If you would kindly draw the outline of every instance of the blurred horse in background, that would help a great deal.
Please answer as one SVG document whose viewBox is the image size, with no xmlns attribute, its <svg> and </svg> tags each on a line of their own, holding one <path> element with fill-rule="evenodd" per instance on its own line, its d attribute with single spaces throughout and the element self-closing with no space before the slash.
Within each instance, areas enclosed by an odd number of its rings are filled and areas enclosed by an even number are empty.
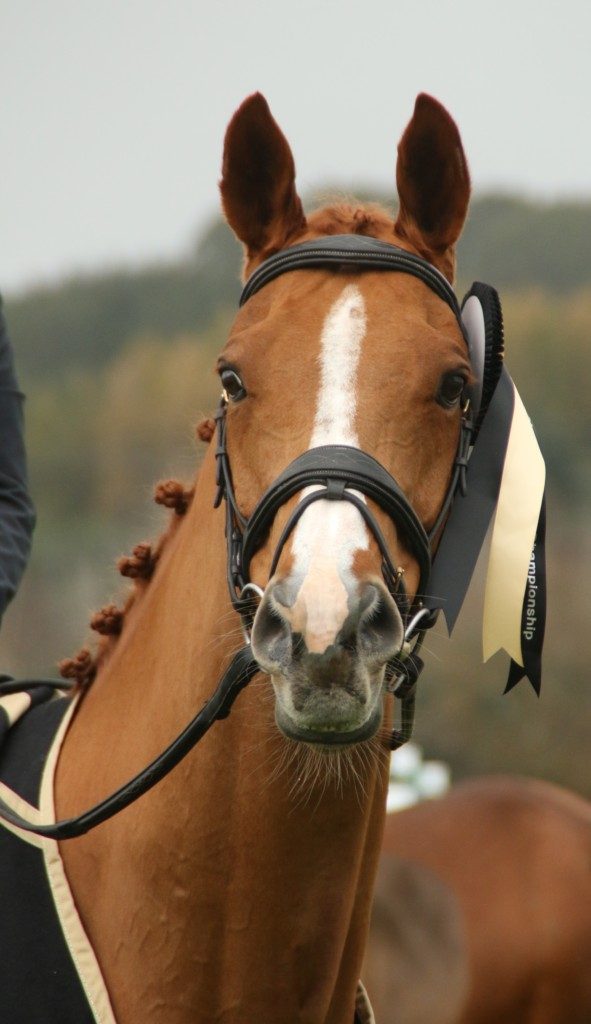
<svg viewBox="0 0 591 1024">
<path fill-rule="evenodd" d="M 379 1024 L 588 1024 L 591 1017 L 591 807 L 586 801 L 554 785 L 527 779 L 495 777 L 474 780 L 457 786 L 441 799 L 424 802 L 392 815 L 387 820 L 363 975 Z"/>
</svg>

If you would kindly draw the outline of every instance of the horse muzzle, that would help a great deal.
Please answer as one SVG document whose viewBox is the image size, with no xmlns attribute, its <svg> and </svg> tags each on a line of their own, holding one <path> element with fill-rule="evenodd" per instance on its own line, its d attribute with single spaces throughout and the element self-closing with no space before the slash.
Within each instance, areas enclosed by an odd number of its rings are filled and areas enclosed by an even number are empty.
<svg viewBox="0 0 591 1024">
<path fill-rule="evenodd" d="M 252 651 L 261 668 L 270 675 L 276 696 L 276 721 L 281 731 L 291 739 L 328 746 L 356 743 L 367 739 L 377 731 L 381 723 L 383 685 L 386 665 L 399 651 L 403 637 L 403 625 L 400 613 L 382 581 L 375 578 L 357 585 L 355 594 L 349 595 L 347 614 L 340 625 L 318 617 L 323 613 L 309 597 L 305 602 L 300 591 L 296 593 L 294 581 L 288 579 L 271 581 L 257 611 L 252 630 Z"/>
</svg>

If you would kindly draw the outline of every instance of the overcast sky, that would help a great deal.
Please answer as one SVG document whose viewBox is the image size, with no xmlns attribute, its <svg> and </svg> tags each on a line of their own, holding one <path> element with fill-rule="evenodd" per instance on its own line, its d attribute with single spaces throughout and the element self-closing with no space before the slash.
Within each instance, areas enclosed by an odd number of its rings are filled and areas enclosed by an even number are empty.
<svg viewBox="0 0 591 1024">
<path fill-rule="evenodd" d="M 395 145 L 411 113 L 417 91 L 429 91 L 444 103 L 460 125 L 476 188 L 501 188 L 547 198 L 591 195 L 591 3 L 587 0 L 494 0 L 289 0 L 27 0 L 0 0 L 0 289 L 9 293 L 74 271 L 172 257 L 186 250 L 217 209 L 217 185 L 224 128 L 234 109 L 248 92 L 263 90 L 295 153 L 300 192 L 328 182 L 347 188 L 360 181 L 394 189 Z"/>
</svg>

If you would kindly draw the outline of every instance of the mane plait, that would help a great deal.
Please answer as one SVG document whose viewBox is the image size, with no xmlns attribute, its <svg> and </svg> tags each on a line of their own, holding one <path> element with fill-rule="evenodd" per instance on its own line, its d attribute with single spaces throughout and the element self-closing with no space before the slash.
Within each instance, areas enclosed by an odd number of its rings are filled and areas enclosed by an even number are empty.
<svg viewBox="0 0 591 1024">
<path fill-rule="evenodd" d="M 157 564 L 157 553 L 153 551 L 151 543 L 147 542 L 141 542 L 133 548 L 131 556 L 122 556 L 117 563 L 117 567 L 122 576 L 134 579 L 138 579 L 149 580 L 152 576 Z"/>
<path fill-rule="evenodd" d="M 58 669 L 60 674 L 63 678 L 75 680 L 77 685 L 75 690 L 85 689 L 92 683 L 96 675 L 97 669 L 96 659 L 87 647 L 83 647 L 72 657 L 61 661 L 58 665 Z"/>
<path fill-rule="evenodd" d="M 196 435 L 199 440 L 205 443 L 209 443 L 212 439 L 216 430 L 216 424 L 214 418 L 208 417 L 199 422 L 196 428 Z"/>
<path fill-rule="evenodd" d="M 180 516 L 185 514 L 192 500 L 194 492 L 194 488 L 186 488 L 183 484 L 176 480 L 170 479 L 171 480 L 163 481 L 156 485 L 154 496 L 155 502 L 171 509 Z"/>
<path fill-rule="evenodd" d="M 112 603 L 102 608 L 91 617 L 89 626 L 103 636 L 118 636 L 121 632 L 123 627 L 124 611 Z"/>
<path fill-rule="evenodd" d="M 129 609 L 135 602 L 137 594 L 137 586 L 128 592 L 124 605 L 121 609 L 114 604 L 108 604 L 92 615 L 89 622 L 90 628 L 99 634 L 98 643 L 92 652 L 88 646 L 82 647 L 73 657 L 62 660 L 58 665 L 58 669 L 62 677 L 76 680 L 75 693 L 88 688 L 94 680 L 101 665 L 114 646 L 123 629 L 126 615 Z"/>
<path fill-rule="evenodd" d="M 171 509 L 172 513 L 168 526 L 155 543 L 144 541 L 134 547 L 131 554 L 120 558 L 117 563 L 118 571 L 133 582 L 122 608 L 112 603 L 106 605 L 91 615 L 89 624 L 91 629 L 100 635 L 95 651 L 84 645 L 73 657 L 62 660 L 57 666 L 62 678 L 76 680 L 75 692 L 88 688 L 94 680 L 99 669 L 113 649 L 124 629 L 127 615 L 146 589 L 156 569 L 160 557 L 165 546 L 189 507 L 195 490 L 171 478 L 156 485 L 154 496 L 156 503 Z"/>
</svg>

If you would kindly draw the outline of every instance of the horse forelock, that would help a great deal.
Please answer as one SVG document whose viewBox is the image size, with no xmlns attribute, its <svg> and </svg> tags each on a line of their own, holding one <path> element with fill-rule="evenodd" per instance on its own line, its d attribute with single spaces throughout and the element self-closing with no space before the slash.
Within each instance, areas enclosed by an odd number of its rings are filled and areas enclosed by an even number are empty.
<svg viewBox="0 0 591 1024">
<path fill-rule="evenodd" d="M 353 198 L 329 197 L 326 204 L 310 213 L 307 219 L 308 232 L 320 235 L 349 234 L 357 234 L 391 240 L 394 233 L 394 220 L 392 214 L 383 206 L 377 203 L 363 203 Z"/>
</svg>

